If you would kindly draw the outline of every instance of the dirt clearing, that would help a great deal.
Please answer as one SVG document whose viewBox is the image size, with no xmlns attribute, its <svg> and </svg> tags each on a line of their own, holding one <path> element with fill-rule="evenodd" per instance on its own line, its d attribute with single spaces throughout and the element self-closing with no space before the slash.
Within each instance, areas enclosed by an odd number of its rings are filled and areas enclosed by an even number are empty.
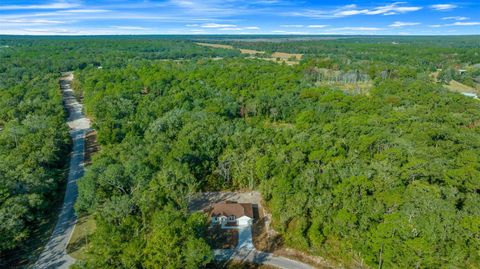
<svg viewBox="0 0 480 269">
<path fill-rule="evenodd" d="M 480 92 L 476 89 L 467 85 L 461 83 L 454 80 L 451 80 L 448 85 L 446 85 L 447 88 L 452 91 L 459 92 L 475 93 L 479 93 Z"/>
<path fill-rule="evenodd" d="M 195 43 L 198 45 L 216 48 L 231 49 L 238 49 L 243 54 L 247 54 L 254 58 L 260 59 L 267 60 L 279 63 L 285 63 L 291 65 L 298 64 L 302 58 L 304 54 L 295 54 L 280 52 L 275 52 L 268 56 L 265 51 L 260 51 L 249 49 L 236 48 L 230 45 L 219 44 L 207 43 Z"/>
<path fill-rule="evenodd" d="M 253 192 L 206 192 L 194 194 L 189 203 L 189 211 L 203 211 L 207 210 L 214 204 L 223 201 L 233 201 L 239 203 L 248 203 L 257 204 L 260 208 L 262 199 L 260 192 L 251 191 Z"/>
</svg>

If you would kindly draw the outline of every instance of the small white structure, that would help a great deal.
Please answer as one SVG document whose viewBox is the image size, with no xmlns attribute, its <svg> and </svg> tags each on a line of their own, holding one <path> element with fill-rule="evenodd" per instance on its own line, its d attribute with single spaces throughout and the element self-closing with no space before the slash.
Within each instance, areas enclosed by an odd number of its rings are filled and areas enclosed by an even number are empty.
<svg viewBox="0 0 480 269">
<path fill-rule="evenodd" d="M 252 224 L 253 218 L 253 208 L 251 203 L 239 203 L 227 201 L 214 204 L 213 208 L 210 214 L 211 222 L 213 224 L 221 224 L 222 228 L 229 226 L 247 226 Z"/>
<path fill-rule="evenodd" d="M 478 97 L 476 93 L 462 92 L 460 93 L 463 94 L 465 96 L 470 97 L 476 99 L 478 99 Z"/>
</svg>

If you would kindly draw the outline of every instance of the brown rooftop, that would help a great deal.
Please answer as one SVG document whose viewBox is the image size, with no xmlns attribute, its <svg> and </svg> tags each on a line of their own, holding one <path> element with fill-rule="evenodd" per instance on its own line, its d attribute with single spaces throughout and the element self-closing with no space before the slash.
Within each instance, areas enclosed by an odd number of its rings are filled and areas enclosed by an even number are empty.
<svg viewBox="0 0 480 269">
<path fill-rule="evenodd" d="M 224 201 L 226 202 L 222 202 L 215 204 L 214 203 L 213 209 L 211 213 L 211 216 L 234 216 L 237 218 L 239 218 L 243 216 L 247 216 L 251 218 L 253 218 L 253 211 L 252 204 L 250 203 L 239 203 L 228 201 Z"/>
</svg>

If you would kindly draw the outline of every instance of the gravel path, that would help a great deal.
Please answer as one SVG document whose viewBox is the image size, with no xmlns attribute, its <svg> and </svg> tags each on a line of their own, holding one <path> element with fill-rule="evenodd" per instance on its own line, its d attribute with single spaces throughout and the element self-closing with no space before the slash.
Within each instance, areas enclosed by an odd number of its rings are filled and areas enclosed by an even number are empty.
<svg viewBox="0 0 480 269">
<path fill-rule="evenodd" d="M 77 186 L 76 181 L 83 175 L 84 155 L 84 139 L 86 131 L 90 129 L 90 121 L 83 115 L 82 106 L 76 99 L 71 88 L 71 82 L 73 78 L 73 73 L 67 73 L 60 81 L 64 104 L 69 113 L 68 124 L 70 128 L 70 135 L 73 141 L 73 146 L 71 155 L 67 185 L 62 209 L 58 217 L 57 223 L 51 236 L 43 251 L 33 268 L 45 269 L 43 268 L 67 268 L 75 262 L 73 258 L 67 254 L 66 249 L 68 243 L 76 222 L 76 218 L 73 206 L 77 196 Z"/>
</svg>

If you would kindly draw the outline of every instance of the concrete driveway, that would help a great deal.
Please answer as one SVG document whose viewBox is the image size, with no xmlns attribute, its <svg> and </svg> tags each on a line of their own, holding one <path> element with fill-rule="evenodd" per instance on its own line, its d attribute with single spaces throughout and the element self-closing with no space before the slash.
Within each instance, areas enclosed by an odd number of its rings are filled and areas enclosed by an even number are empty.
<svg viewBox="0 0 480 269">
<path fill-rule="evenodd" d="M 238 231 L 238 243 L 236 249 L 246 251 L 255 250 L 253 243 L 252 233 L 252 229 L 251 225 L 247 225 L 249 226 L 241 226 L 237 227 Z"/>
<path fill-rule="evenodd" d="M 214 250 L 214 258 L 220 261 L 224 261 L 232 259 L 259 264 L 265 264 L 284 269 L 313 269 L 313 267 L 309 265 L 280 256 L 275 256 L 271 253 L 264 252 L 256 250 L 253 243 L 252 232 L 252 225 L 242 226 L 232 228 L 238 230 L 238 243 L 235 249 L 220 249 Z"/>
<path fill-rule="evenodd" d="M 47 268 L 68 268 L 76 261 L 66 253 L 66 248 L 76 223 L 76 218 L 73 206 L 77 196 L 77 186 L 76 181 L 83 176 L 84 166 L 84 139 L 86 131 L 90 129 L 90 121 L 83 115 L 82 106 L 76 99 L 71 88 L 71 82 L 74 75 L 70 73 L 61 79 L 61 88 L 63 95 L 64 104 L 69 113 L 68 122 L 70 129 L 70 135 L 73 141 L 73 145 L 69 167 L 68 180 L 62 208 L 58 218 L 57 223 L 51 236 L 39 258 L 35 264 L 34 268 L 42 269 Z"/>
</svg>

